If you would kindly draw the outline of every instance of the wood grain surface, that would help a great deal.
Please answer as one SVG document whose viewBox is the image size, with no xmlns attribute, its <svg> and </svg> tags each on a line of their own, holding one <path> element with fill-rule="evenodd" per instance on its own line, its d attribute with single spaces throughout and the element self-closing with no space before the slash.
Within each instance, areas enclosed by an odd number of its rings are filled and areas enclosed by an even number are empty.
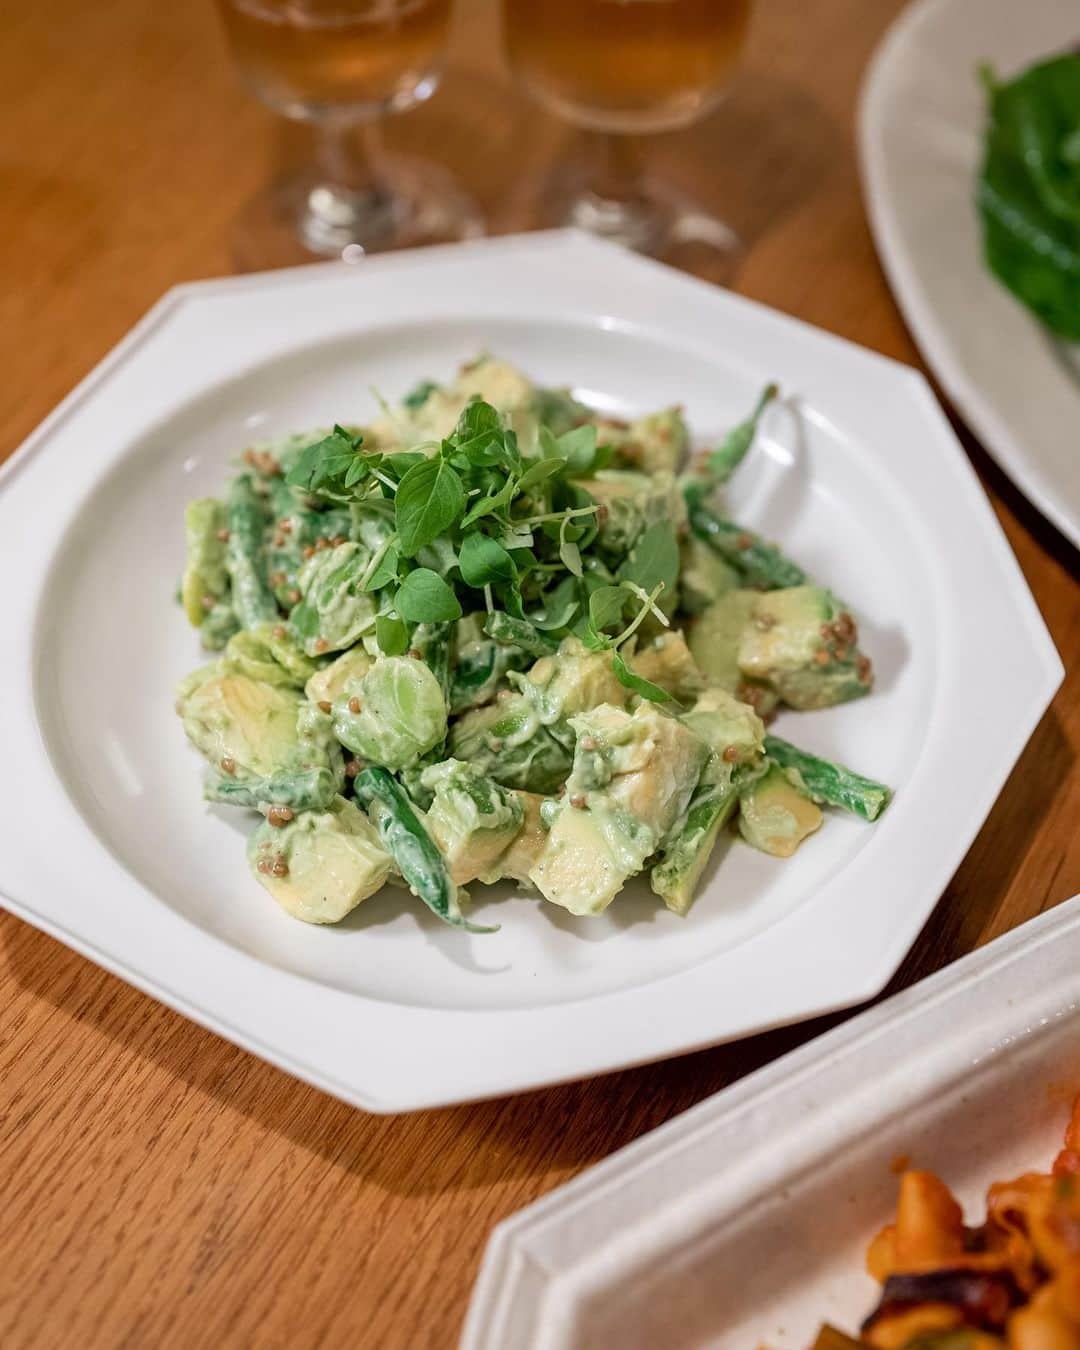
<svg viewBox="0 0 1080 1350">
<path fill-rule="evenodd" d="M 373 1119 L 336 1103 L 187 1022 L 7 915 L 0 917 L 0 1339 L 2 1347 L 453 1347 L 487 1235 L 496 1221 L 732 1080 L 823 1029 L 825 1021 L 607 1078 L 503 1101 L 397 1119 Z M 296 140 L 236 87 L 210 3 L 139 0 L 11 0 L 0 25 L 0 456 L 10 451 L 171 283 L 231 271 L 230 222 Z M 654 161 L 738 224 L 750 247 L 736 285 L 746 294 L 904 361 L 919 362 L 875 259 L 860 199 L 853 147 L 857 87 L 871 50 L 900 5 L 884 0 L 760 0 L 745 66 L 726 105 L 694 131 L 655 142 Z M 1076 555 L 1043 524 L 966 434 L 964 438 L 1064 658 L 1068 679 L 895 983 L 907 983 L 1080 890 L 1080 603 Z M 572 135 L 517 94 L 502 71 L 492 5 L 474 0 L 460 6 L 446 86 L 430 104 L 389 128 L 389 142 L 440 159 L 461 173 L 499 231 L 524 226 L 525 189 L 569 147 Z"/>
</svg>

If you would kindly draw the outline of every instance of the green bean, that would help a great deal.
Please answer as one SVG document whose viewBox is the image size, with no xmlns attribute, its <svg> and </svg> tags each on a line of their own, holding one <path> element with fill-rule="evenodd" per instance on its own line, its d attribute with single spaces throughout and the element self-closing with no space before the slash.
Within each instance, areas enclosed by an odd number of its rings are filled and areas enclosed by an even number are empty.
<svg viewBox="0 0 1080 1350">
<path fill-rule="evenodd" d="M 727 519 L 720 517 L 704 505 L 697 484 L 691 484 L 686 491 L 690 524 L 694 533 L 707 544 L 738 572 L 747 587 L 762 590 L 775 590 L 802 585 L 808 581 L 807 574 L 776 547 L 758 535 Z"/>
<path fill-rule="evenodd" d="M 422 658 L 437 679 L 448 706 L 451 700 L 451 636 L 454 626 L 449 623 L 423 623 L 416 626 L 412 638 L 412 646 L 421 653 Z"/>
<path fill-rule="evenodd" d="M 676 836 L 663 851 L 661 861 L 653 867 L 650 875 L 651 887 L 656 894 L 663 898 L 668 908 L 682 915 L 686 914 L 693 902 L 697 886 L 723 826 L 731 816 L 737 802 L 737 794 L 733 781 L 729 779 L 723 783 L 699 788 L 689 807 L 685 820 Z"/>
<path fill-rule="evenodd" d="M 772 735 L 765 737 L 765 750 L 768 757 L 782 769 L 797 774 L 798 783 L 815 802 L 836 806 L 851 812 L 870 822 L 875 821 L 888 806 L 893 793 L 887 786 L 856 774 L 842 765 L 809 754 Z"/>
<path fill-rule="evenodd" d="M 369 766 L 354 779 L 354 788 L 357 798 L 366 808 L 383 846 L 391 856 L 410 890 L 448 925 L 476 933 L 497 931 L 469 923 L 461 916 L 458 900 L 458 889 L 452 880 L 445 860 L 416 813 L 404 790 L 385 769 Z"/>
<path fill-rule="evenodd" d="M 713 484 L 721 484 L 727 481 L 739 466 L 752 446 L 760 419 L 765 409 L 775 398 L 779 391 L 777 384 L 769 384 L 762 393 L 751 415 L 731 430 L 718 447 L 708 457 L 706 463 L 708 476 Z"/>
<path fill-rule="evenodd" d="M 231 485 L 227 506 L 229 537 L 226 563 L 232 582 L 232 605 L 242 628 L 254 628 L 257 624 L 278 620 L 278 607 L 267 582 L 263 549 L 263 536 L 268 517 L 267 509 L 253 488 L 250 475 L 240 475 Z"/>
<path fill-rule="evenodd" d="M 449 704 L 451 713 L 456 714 L 490 701 L 498 690 L 503 677 L 509 670 L 520 671 L 529 666 L 534 658 L 521 647 L 489 641 L 473 642 L 460 652 L 454 666 Z"/>
<path fill-rule="evenodd" d="M 328 809 L 340 787 L 332 770 L 322 767 L 281 773 L 266 777 L 235 778 L 227 775 L 209 774 L 204 785 L 204 798 L 209 801 L 253 809 L 268 805 L 288 807 L 295 811 Z"/>
</svg>

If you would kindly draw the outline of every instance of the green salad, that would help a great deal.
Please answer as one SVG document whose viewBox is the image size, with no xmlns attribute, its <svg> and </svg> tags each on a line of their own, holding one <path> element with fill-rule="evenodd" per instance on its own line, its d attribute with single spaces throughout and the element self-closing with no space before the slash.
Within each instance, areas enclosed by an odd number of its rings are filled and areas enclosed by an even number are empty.
<svg viewBox="0 0 1080 1350">
<path fill-rule="evenodd" d="M 677 407 L 625 422 L 586 406 L 565 390 L 538 387 L 507 363 L 481 355 L 444 386 L 425 380 L 369 427 L 340 425 L 247 449 L 224 497 L 197 500 L 186 511 L 187 559 L 179 599 L 214 659 L 181 682 L 177 703 L 185 734 L 208 763 L 205 797 L 262 815 L 247 848 L 253 875 L 290 914 L 312 923 L 334 923 L 388 882 L 402 884 L 446 923 L 468 930 L 466 885 L 508 879 L 577 915 L 602 914 L 630 878 L 647 871 L 654 892 L 675 913 L 686 914 L 720 834 L 733 819 L 749 845 L 785 858 L 822 824 L 824 805 L 874 821 L 889 803 L 889 789 L 766 733 L 777 708 L 819 709 L 868 694 L 873 674 L 847 607 L 771 543 L 728 518 L 722 487 L 752 447 L 758 421 L 777 391 L 769 387 L 748 419 L 687 469 L 689 436 Z"/>
<path fill-rule="evenodd" d="M 1010 81 L 1000 81 L 988 66 L 981 72 L 990 102 L 978 192 L 986 265 L 1055 335 L 1080 342 L 1080 54 L 1068 53 L 1034 65 Z"/>
</svg>

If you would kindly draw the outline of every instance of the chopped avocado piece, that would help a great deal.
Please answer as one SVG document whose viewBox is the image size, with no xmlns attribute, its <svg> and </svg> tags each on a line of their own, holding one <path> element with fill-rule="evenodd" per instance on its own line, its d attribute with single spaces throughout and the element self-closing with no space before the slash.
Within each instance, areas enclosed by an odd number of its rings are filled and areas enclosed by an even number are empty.
<svg viewBox="0 0 1080 1350">
<path fill-rule="evenodd" d="M 514 790 L 513 795 L 522 807 L 522 825 L 506 849 L 478 879 L 489 884 L 505 879 L 514 880 L 533 888 L 528 874 L 537 861 L 547 841 L 547 828 L 543 822 L 541 808 L 548 799 L 534 793 Z"/>
<path fill-rule="evenodd" d="M 709 747 L 710 755 L 702 773 L 702 782 L 712 784 L 729 784 L 736 768 L 754 766 L 759 763 L 764 752 L 765 730 L 763 722 L 753 707 L 740 701 L 721 687 L 713 686 L 703 692 L 691 709 L 682 715 L 680 720 Z"/>
<path fill-rule="evenodd" d="M 604 704 L 624 706 L 631 692 L 620 683 L 614 672 L 610 653 L 590 651 L 577 638 L 565 638 L 555 654 L 542 657 L 524 674 L 510 674 L 510 681 L 529 701 L 542 725 L 551 726 L 564 723 L 575 715 Z"/>
<path fill-rule="evenodd" d="M 715 685 L 704 692 L 692 708 L 679 719 L 707 745 L 709 752 L 698 786 L 684 817 L 680 818 L 664 840 L 660 860 L 651 873 L 652 888 L 675 913 L 686 914 L 692 904 L 698 884 L 721 831 L 737 805 L 737 776 L 759 772 L 763 754 L 764 726 L 754 709 Z"/>
<path fill-rule="evenodd" d="M 310 676 L 305 686 L 305 694 L 315 704 L 332 703 L 343 695 L 350 680 L 359 680 L 371 668 L 372 659 L 362 646 L 358 645 L 345 652 Z"/>
<path fill-rule="evenodd" d="M 503 691 L 494 703 L 468 712 L 455 721 L 450 730 L 449 750 L 456 759 L 467 760 L 505 786 L 546 795 L 557 792 L 571 768 L 571 751 L 542 724 L 533 705 L 523 694 Z"/>
<path fill-rule="evenodd" d="M 678 470 L 687 451 L 689 440 L 688 430 L 681 409 L 675 406 L 631 421 L 627 439 L 618 449 L 623 458 L 650 473 L 665 471 L 674 473 Z"/>
<path fill-rule="evenodd" d="M 490 702 L 505 685 L 505 675 L 512 670 L 521 670 L 529 665 L 533 658 L 519 646 L 496 641 L 481 632 L 480 636 L 463 642 L 458 641 L 452 675 L 450 707 L 452 715 Z"/>
<path fill-rule="evenodd" d="M 289 914 L 306 922 L 320 924 L 337 922 L 383 885 L 390 871 L 390 859 L 369 819 L 352 803 L 337 795 L 326 811 L 304 811 L 280 826 L 266 821 L 256 829 L 249 840 L 248 857 L 254 876 Z"/>
<path fill-rule="evenodd" d="M 870 662 L 857 648 L 857 628 L 852 617 L 828 590 L 810 584 L 760 594 L 756 599 L 752 619 L 740 633 L 737 656 L 739 669 L 746 678 L 768 683 L 788 706 L 804 710 L 828 707 L 868 693 L 873 679 Z"/>
<path fill-rule="evenodd" d="M 571 719 L 577 738 L 574 766 L 544 849 L 529 876 L 546 898 L 578 915 L 602 913 L 629 877 L 637 873 L 687 806 L 709 751 L 697 736 L 653 704 L 642 704 L 632 713 L 606 704 Z"/>
<path fill-rule="evenodd" d="M 682 608 L 691 615 L 700 614 L 723 595 L 738 588 L 740 584 L 737 574 L 713 549 L 692 533 L 681 542 L 680 596 Z"/>
<path fill-rule="evenodd" d="M 347 679 L 343 692 L 333 703 L 333 723 L 335 735 L 346 747 L 365 760 L 396 771 L 414 764 L 425 754 L 443 741 L 447 732 L 447 707 L 438 680 L 425 663 L 410 657 L 379 657 L 362 677 Z"/>
<path fill-rule="evenodd" d="M 178 706 L 186 735 L 207 760 L 213 769 L 205 787 L 208 799 L 254 808 L 265 805 L 281 805 L 296 809 L 325 808 L 345 782 L 341 752 L 331 734 L 329 719 L 291 689 L 223 671 L 219 665 L 202 672 L 203 679 L 189 678 L 181 688 Z"/>
<path fill-rule="evenodd" d="M 185 527 L 187 556 L 181 587 L 181 599 L 188 622 L 197 629 L 202 626 L 210 610 L 226 596 L 229 588 L 229 578 L 225 563 L 226 553 L 226 514 L 224 504 L 214 498 L 204 498 L 190 502 L 185 511 Z"/>
<path fill-rule="evenodd" d="M 290 614 L 290 626 L 309 657 L 350 648 L 367 632 L 375 629 L 376 603 L 372 596 L 361 589 L 364 572 L 371 560 L 371 553 L 364 547 L 352 540 L 316 553 L 300 568 L 297 582 L 302 598 Z"/>
<path fill-rule="evenodd" d="M 732 693 L 736 692 L 743 677 L 738 662 L 740 636 L 752 620 L 757 597 L 756 593 L 748 590 L 732 590 L 723 594 L 706 608 L 690 627 L 688 638 L 689 648 L 698 665 L 710 681 Z"/>
<path fill-rule="evenodd" d="M 301 687 L 316 671 L 315 663 L 301 652 L 291 640 L 283 625 L 264 623 L 255 628 L 241 631 L 230 639 L 225 649 L 224 664 L 228 671 L 268 683 Z"/>
<path fill-rule="evenodd" d="M 629 664 L 634 673 L 666 690 L 679 700 L 690 700 L 704 689 L 706 681 L 691 653 L 682 634 L 677 631 L 666 631 L 648 643 L 632 657 Z"/>
<path fill-rule="evenodd" d="M 792 784 L 779 767 L 771 764 L 765 774 L 748 783 L 739 793 L 739 828 L 743 838 L 755 848 L 777 857 L 790 857 L 804 839 L 820 827 L 823 817 L 820 808 Z"/>
<path fill-rule="evenodd" d="M 649 474 L 627 470 L 601 470 L 583 484 L 591 495 L 605 510 L 599 522 L 598 544 L 601 550 L 621 563 L 640 533 L 648 526 L 662 520 L 669 520 L 678 530 L 687 520 L 685 500 L 673 474 L 665 471 Z"/>
<path fill-rule="evenodd" d="M 444 855 L 454 884 L 464 885 L 490 869 L 495 860 L 502 855 L 521 828 L 524 818 L 524 808 L 515 794 L 478 770 L 474 765 L 450 758 L 424 770 L 421 776 L 423 786 L 434 794 L 426 819 L 427 829 Z"/>
<path fill-rule="evenodd" d="M 222 651 L 228 642 L 241 628 L 228 598 L 216 602 L 207 613 L 199 631 L 201 646 L 208 651 Z"/>
</svg>

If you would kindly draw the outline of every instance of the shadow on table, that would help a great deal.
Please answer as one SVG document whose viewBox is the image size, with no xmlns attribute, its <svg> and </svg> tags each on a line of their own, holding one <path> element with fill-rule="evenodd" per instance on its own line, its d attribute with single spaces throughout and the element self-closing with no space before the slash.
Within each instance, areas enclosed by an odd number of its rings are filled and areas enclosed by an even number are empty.
<svg viewBox="0 0 1080 1350">
<path fill-rule="evenodd" d="M 552 1186 L 677 1114 L 731 1082 L 851 1015 L 837 1014 L 655 1065 L 507 1099 L 400 1117 L 371 1117 L 329 1098 L 194 1025 L 179 1023 L 174 1015 L 67 950 L 7 918 L 0 927 L 10 970 L 21 987 L 213 1100 L 223 1112 L 238 1111 L 266 1131 L 284 1135 L 304 1150 L 398 1195 L 477 1190 L 539 1173 Z M 886 993 L 893 992 L 969 951 L 986 933 L 1006 930 L 1015 920 L 1005 906 L 1014 881 L 1074 759 L 1055 714 L 1043 718 L 979 837 Z M 1047 858 L 1045 879 L 1023 910 L 1026 914 L 1064 900 L 1080 883 Z"/>
</svg>

